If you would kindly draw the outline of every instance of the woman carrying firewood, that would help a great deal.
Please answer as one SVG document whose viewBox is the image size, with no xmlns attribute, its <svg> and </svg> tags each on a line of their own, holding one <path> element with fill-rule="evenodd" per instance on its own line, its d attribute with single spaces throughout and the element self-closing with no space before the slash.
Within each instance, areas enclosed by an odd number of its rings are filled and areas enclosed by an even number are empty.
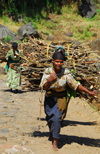
<svg viewBox="0 0 100 154">
<path fill-rule="evenodd" d="M 21 62 L 20 64 L 21 60 L 20 55 L 22 56 L 23 55 L 22 51 L 18 49 L 18 45 L 15 41 L 13 44 L 12 42 L 12 49 L 8 51 L 8 54 L 7 52 L 5 59 L 6 57 L 7 62 L 6 69 L 8 73 L 7 76 L 7 86 L 10 87 L 11 92 L 13 89 L 17 91 L 18 91 L 19 85 L 21 84 L 21 80 L 20 71 L 21 70 L 20 66 Z"/>
<path fill-rule="evenodd" d="M 70 72 L 67 68 L 63 68 L 63 63 L 65 59 L 65 55 L 63 49 L 64 48 L 58 48 L 59 52 L 55 52 L 52 57 L 52 59 L 53 67 L 47 68 L 44 73 L 41 81 L 40 86 L 44 90 L 46 90 L 45 98 L 44 103 L 44 107 L 46 115 L 46 119 L 48 124 L 50 133 L 49 138 L 50 140 L 52 137 L 53 141 L 53 148 L 55 151 L 58 150 L 57 142 L 58 142 L 59 135 L 61 126 L 61 122 L 63 118 L 63 113 L 65 109 L 66 111 L 66 107 L 69 101 L 69 98 L 67 94 L 67 87 L 69 87 L 75 91 L 82 91 L 87 93 L 92 96 L 96 95 L 98 92 L 94 90 L 95 91 L 90 91 L 84 87 L 74 79 Z"/>
</svg>

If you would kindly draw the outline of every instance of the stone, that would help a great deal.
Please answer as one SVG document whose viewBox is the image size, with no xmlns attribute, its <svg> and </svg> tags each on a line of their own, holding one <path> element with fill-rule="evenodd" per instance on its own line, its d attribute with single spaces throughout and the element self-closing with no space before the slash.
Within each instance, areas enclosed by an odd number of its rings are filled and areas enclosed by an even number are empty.
<svg viewBox="0 0 100 154">
<path fill-rule="evenodd" d="M 79 28 L 78 30 L 82 35 L 84 31 L 84 29 L 83 28 Z"/>
<path fill-rule="evenodd" d="M 100 38 L 99 39 L 93 40 L 89 45 L 90 48 L 95 51 L 96 50 L 100 51 Z M 100 52 L 98 53 L 100 56 Z"/>
<path fill-rule="evenodd" d="M 73 36 L 72 32 L 68 31 L 64 33 L 66 36 L 71 37 Z"/>
<path fill-rule="evenodd" d="M 7 137 L 3 136 L 1 138 L 0 136 L 0 140 L 4 140 L 7 141 Z"/>
<path fill-rule="evenodd" d="M 7 112 L 0 112 L 0 116 L 7 115 Z"/>
<path fill-rule="evenodd" d="M 91 36 L 97 37 L 97 33 L 93 33 L 93 35 Z"/>
<path fill-rule="evenodd" d="M 95 4 L 92 0 L 84 0 L 86 1 L 82 1 L 82 3 L 79 8 L 80 15 L 83 17 L 90 18 L 91 18 L 98 13 L 97 12 L 96 10 L 97 8 Z"/>
<path fill-rule="evenodd" d="M 54 40 L 54 36 L 50 35 L 48 35 L 46 39 L 46 40 L 53 41 Z"/>
<path fill-rule="evenodd" d="M 6 72 L 4 68 L 2 67 L 0 67 L 0 75 L 5 74 L 6 74 Z"/>
<path fill-rule="evenodd" d="M 29 36 L 34 35 L 34 37 L 39 38 L 40 37 L 38 32 L 34 27 L 33 23 L 31 22 L 27 23 L 29 24 L 23 25 L 19 28 L 17 32 L 18 32 L 17 35 L 20 40 L 24 39 L 25 37 L 29 35 Z"/>
<path fill-rule="evenodd" d="M 76 48 L 80 46 L 81 44 L 81 42 L 74 40 L 73 39 L 72 45 L 75 49 Z"/>
<path fill-rule="evenodd" d="M 4 129 L 0 129 L 0 134 L 5 133 L 9 133 L 9 130 L 6 128 L 2 128 Z"/>
<path fill-rule="evenodd" d="M 4 26 L 0 24 L 0 38 L 2 39 L 7 38 L 6 41 L 9 43 L 11 43 L 15 41 L 18 41 L 18 38 L 14 35 L 16 34 L 12 32 L 9 28 Z M 10 37 L 8 37 L 8 36 L 9 36 Z"/>
<path fill-rule="evenodd" d="M 96 64 L 96 68 L 99 72 L 100 71 L 100 62 Z"/>
</svg>

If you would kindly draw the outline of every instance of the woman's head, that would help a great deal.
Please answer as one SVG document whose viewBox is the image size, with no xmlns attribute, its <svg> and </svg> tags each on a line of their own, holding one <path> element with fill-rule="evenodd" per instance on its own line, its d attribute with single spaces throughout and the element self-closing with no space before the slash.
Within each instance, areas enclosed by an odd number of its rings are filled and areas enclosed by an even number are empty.
<svg viewBox="0 0 100 154">
<path fill-rule="evenodd" d="M 65 58 L 64 54 L 61 52 L 55 52 L 52 57 L 53 66 L 55 70 L 57 73 L 60 72 L 63 64 L 63 62 Z"/>
<path fill-rule="evenodd" d="M 65 49 L 61 46 L 59 46 L 55 48 L 55 52 L 60 52 L 65 56 L 64 61 L 66 61 L 67 57 L 67 53 L 65 53 Z"/>
<path fill-rule="evenodd" d="M 18 46 L 19 45 L 15 42 L 13 42 L 12 45 L 13 50 L 17 50 Z"/>
</svg>

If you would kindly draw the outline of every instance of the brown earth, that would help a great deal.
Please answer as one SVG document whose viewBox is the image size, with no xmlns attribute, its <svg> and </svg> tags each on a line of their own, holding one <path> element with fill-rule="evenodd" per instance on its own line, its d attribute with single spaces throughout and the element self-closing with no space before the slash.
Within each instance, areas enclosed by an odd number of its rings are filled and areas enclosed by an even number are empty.
<svg viewBox="0 0 100 154">
<path fill-rule="evenodd" d="M 51 154 L 56 153 L 60 154 L 64 153 L 73 154 L 100 154 L 100 113 L 93 110 L 86 101 L 78 98 L 72 98 L 69 105 L 68 112 L 61 129 L 58 145 L 59 150 L 56 152 L 52 150 L 52 142 L 48 141 L 48 137 L 49 135 L 48 130 L 48 126 L 46 125 L 44 109 L 43 104 L 42 106 L 41 121 L 39 122 L 40 103 L 39 101 L 40 95 L 40 91 L 22 91 L 20 86 L 20 88 L 19 93 L 10 92 L 8 88 L 6 86 L 6 76 L 1 76 L 0 79 L 0 119 L 1 117 L 0 124 L 0 154 L 41 154 L 47 154 L 45 153 Z"/>
</svg>

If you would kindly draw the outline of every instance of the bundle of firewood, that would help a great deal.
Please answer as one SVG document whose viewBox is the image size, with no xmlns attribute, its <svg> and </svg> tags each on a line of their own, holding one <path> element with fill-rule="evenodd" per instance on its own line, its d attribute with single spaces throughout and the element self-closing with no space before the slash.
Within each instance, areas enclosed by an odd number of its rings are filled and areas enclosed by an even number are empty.
<svg viewBox="0 0 100 154">
<path fill-rule="evenodd" d="M 97 64 L 100 63 L 100 60 L 92 60 L 89 58 L 88 57 L 90 54 L 95 52 L 97 55 L 98 51 L 90 51 L 90 49 L 85 45 L 78 45 L 73 42 L 74 41 L 67 40 L 69 41 L 55 42 L 48 42 L 42 41 L 35 39 L 30 38 L 32 37 L 28 37 L 26 38 L 27 42 L 22 42 L 24 43 L 19 44 L 19 50 L 20 48 L 23 52 L 22 61 L 22 65 L 23 69 L 21 72 L 22 78 L 26 81 L 28 81 L 26 85 L 23 87 L 27 87 L 32 90 L 38 90 L 40 89 L 39 86 L 44 70 L 48 67 L 52 66 L 52 56 L 54 52 L 54 49 L 58 46 L 62 46 L 65 48 L 65 52 L 66 52 L 68 56 L 67 55 L 68 58 L 64 63 L 63 67 L 65 67 L 69 69 L 76 79 L 76 80 L 80 81 L 81 84 L 87 88 L 91 90 L 95 90 L 100 91 L 100 71 Z M 7 52 L 10 48 L 10 45 L 8 44 L 4 44 L 0 43 L 0 59 L 2 62 L 3 56 L 4 58 Z M 97 97 L 98 98 L 92 98 L 83 93 L 79 93 L 79 96 L 81 96 L 88 99 L 93 103 L 96 104 L 97 101 L 97 107 L 100 111 L 100 104 L 99 93 Z"/>
</svg>

